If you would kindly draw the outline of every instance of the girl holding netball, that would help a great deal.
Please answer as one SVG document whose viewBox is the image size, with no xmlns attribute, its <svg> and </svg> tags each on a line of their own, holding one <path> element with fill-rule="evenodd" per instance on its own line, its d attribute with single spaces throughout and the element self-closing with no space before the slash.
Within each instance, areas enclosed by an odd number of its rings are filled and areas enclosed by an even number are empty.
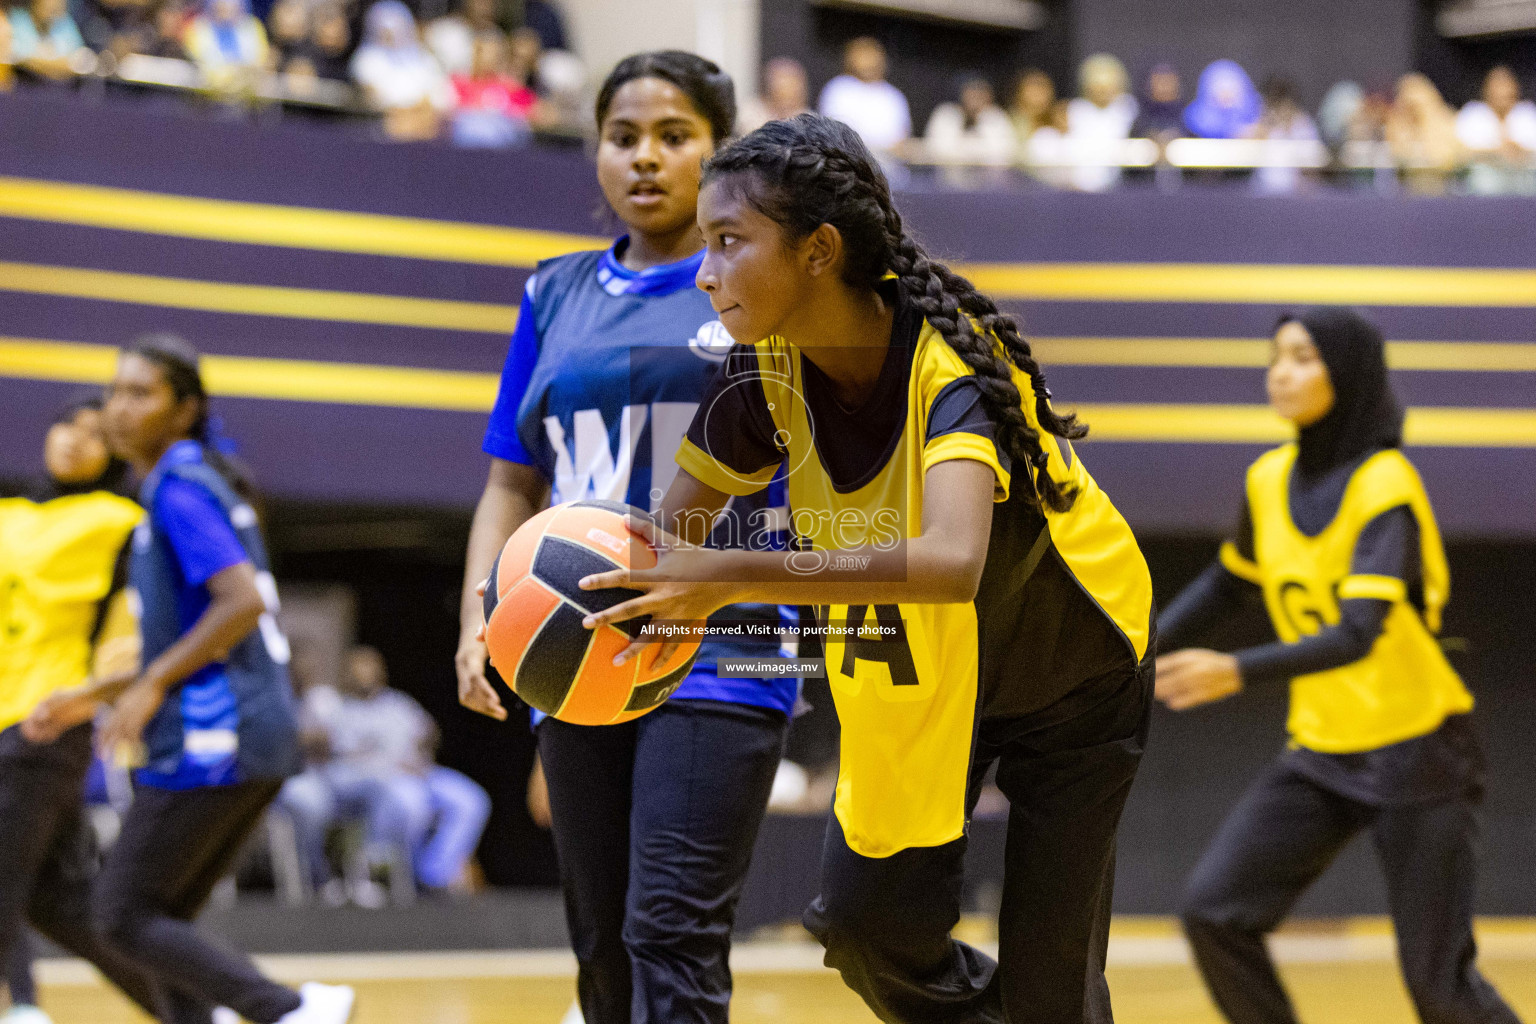
<svg viewBox="0 0 1536 1024">
<path fill-rule="evenodd" d="M 208 402 L 195 351 L 177 336 L 151 335 L 135 340 L 120 357 L 104 409 L 111 445 L 142 479 L 139 496 L 146 515 L 134 538 L 128 577 L 140 604 L 143 670 L 59 696 L 29 723 L 41 733 L 90 719 L 101 700 L 115 702 L 97 741 L 105 757 L 139 763 L 133 801 L 96 881 L 93 906 L 107 942 L 149 978 L 157 1018 L 164 1024 L 209 1024 L 214 1007 L 226 1006 L 254 1024 L 344 1024 L 352 1017 L 352 989 L 307 983 L 298 992 L 265 978 L 250 960 L 204 938 L 192 923 L 287 776 L 299 769 L 295 715 L 286 669 L 288 646 L 275 621 L 276 595 L 258 522 L 241 477 L 210 442 Z"/>
<path fill-rule="evenodd" d="M 1483 762 L 1469 716 L 1474 701 L 1434 638 L 1449 591 L 1449 573 L 1435 518 L 1418 473 L 1400 450 L 1403 415 L 1389 384 L 1381 333 L 1355 312 L 1324 308 L 1281 319 L 1275 331 L 1267 383 L 1271 406 L 1299 429 L 1296 441 L 1265 454 L 1248 469 L 1242 527 L 1214 564 L 1170 605 L 1160 623 L 1169 650 L 1186 644 L 1258 588 L 1280 641 L 1227 654 L 1192 648 L 1158 658 L 1157 697 L 1178 711 L 1234 695 L 1247 686 L 1290 684 L 1289 747 L 1256 780 L 1224 823 L 1191 878 L 1182 917 L 1199 966 L 1219 1008 L 1235 1024 L 1289 1024 L 1297 1019 L 1264 943 L 1296 900 L 1358 832 L 1369 831 L 1384 870 L 1404 978 L 1421 1019 L 1430 1024 L 1515 1023 L 1515 1015 L 1477 970 L 1473 923 L 1475 810 L 1482 797 Z"/>
<path fill-rule="evenodd" d="M 691 621 L 735 600 L 819 604 L 829 682 L 842 724 L 840 775 L 824 853 L 820 895 L 805 916 L 833 965 L 883 1021 L 1110 1021 L 1104 970 L 1117 823 L 1140 758 L 1151 699 L 1152 595 L 1147 568 L 1131 532 L 1070 445 L 1086 428 L 1052 409 L 1041 370 L 1012 320 L 965 280 L 929 257 L 905 230 L 878 165 L 852 129 L 813 114 L 770 124 L 721 150 L 707 163 L 698 215 L 707 248 L 697 279 L 737 344 L 688 431 L 662 512 L 681 539 L 637 520 L 633 528 L 663 550 L 656 569 L 589 576 L 586 588 L 626 585 L 644 593 L 587 619 L 594 626 L 650 614 L 655 621 Z M 1012 802 L 997 962 L 955 939 L 967 818 L 986 772 L 996 762 L 998 785 Z M 786 462 L 795 552 L 711 551 L 694 546 L 710 514 L 767 483 Z M 669 657 L 668 645 L 650 653 L 641 639 L 620 657 Z"/>
<path fill-rule="evenodd" d="M 695 215 L 702 161 L 734 130 L 734 86 L 715 64 L 694 55 L 668 51 L 627 57 L 605 80 L 597 100 L 599 185 L 627 233 L 607 250 L 572 254 L 541 263 L 528 283 L 484 445 L 493 462 L 468 545 L 458 669 L 461 702 L 500 719 L 508 714 L 487 675 L 481 601 L 475 591 L 510 534 L 549 503 L 598 498 L 651 509 L 674 477 L 673 454 L 730 342 L 706 299 L 693 285 L 704 253 Z M 587 1024 L 726 1022 L 732 987 L 727 959 L 736 903 L 778 763 L 796 690 L 795 680 L 721 679 L 713 664 L 722 654 L 763 654 L 763 646 L 709 642 L 671 700 L 656 711 L 628 724 L 588 727 L 543 718 L 535 724 L 572 940 L 579 966 L 578 999 Z M 722 530 L 761 532 L 765 502 L 736 506 Z M 776 606 L 733 607 L 732 621 L 779 622 Z"/>
</svg>

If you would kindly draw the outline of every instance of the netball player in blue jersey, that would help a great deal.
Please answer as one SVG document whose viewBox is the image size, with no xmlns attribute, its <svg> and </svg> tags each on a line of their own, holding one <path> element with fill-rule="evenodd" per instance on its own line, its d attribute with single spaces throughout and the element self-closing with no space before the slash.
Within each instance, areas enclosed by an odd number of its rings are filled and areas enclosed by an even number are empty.
<svg viewBox="0 0 1536 1024">
<path fill-rule="evenodd" d="M 578 253 L 543 262 L 528 282 L 484 446 L 494 460 L 469 539 L 458 666 L 461 702 L 500 719 L 508 713 L 487 678 L 478 585 L 511 532 L 549 503 L 601 497 L 651 509 L 673 479 L 677 446 L 730 342 L 707 300 L 693 285 L 703 253 L 695 216 L 701 163 L 734 128 L 733 83 L 713 64 L 690 53 L 660 52 L 627 57 L 608 76 L 597 99 L 599 181 L 610 207 L 629 232 L 607 250 Z M 713 661 L 724 654 L 763 654 L 763 647 L 708 643 L 676 694 L 657 711 L 628 724 L 585 728 L 546 718 L 536 725 L 570 929 L 579 966 L 578 999 L 588 1024 L 726 1022 L 732 983 L 727 963 L 735 905 L 780 757 L 796 682 L 718 678 Z M 766 498 L 734 507 L 729 527 L 742 542 L 765 529 Z M 776 605 L 732 608 L 731 620 L 779 621 Z"/>
<path fill-rule="evenodd" d="M 824 850 L 820 893 L 805 921 L 827 947 L 826 960 L 885 1022 L 1110 1022 L 1104 967 L 1118 820 L 1140 758 L 1151 701 L 1152 595 L 1148 570 L 1129 528 L 1069 444 L 1086 430 L 1052 408 L 1041 370 L 1013 321 L 960 276 L 930 258 L 904 229 L 881 170 L 852 128 L 812 114 L 772 123 L 720 150 L 708 163 L 698 211 L 707 249 L 697 280 L 737 343 L 688 430 L 660 519 L 695 544 L 713 512 L 764 487 L 785 462 L 795 552 L 731 551 L 681 546 L 645 520 L 634 528 L 665 549 L 655 570 L 597 574 L 583 587 L 628 586 L 646 592 L 586 619 L 591 627 L 648 614 L 656 621 L 691 621 L 736 600 L 821 604 L 828 678 L 842 726 L 838 785 Z M 950 935 L 958 919 L 967 816 L 991 765 L 1011 806 L 996 962 Z M 652 658 L 643 639 L 624 653 Z"/>
<path fill-rule="evenodd" d="M 210 1024 L 215 1007 L 229 1007 L 254 1024 L 343 1024 L 350 1019 L 354 995 L 350 988 L 307 984 L 298 992 L 265 978 L 248 958 L 202 938 L 192 922 L 286 778 L 300 767 L 295 716 L 286 669 L 288 646 L 275 621 L 276 594 L 255 512 L 243 492 L 243 480 L 209 442 L 207 401 L 195 350 L 173 336 L 145 336 L 124 350 L 109 388 L 104 414 L 112 447 L 142 478 L 139 496 L 147 516 L 135 533 L 128 578 L 140 601 L 143 668 L 135 674 L 94 684 L 60 700 L 50 709 L 48 728 L 89 719 L 100 699 L 115 704 L 97 742 L 106 756 L 139 762 L 134 798 L 95 885 L 95 913 L 108 942 L 149 977 L 161 1024 Z"/>
</svg>

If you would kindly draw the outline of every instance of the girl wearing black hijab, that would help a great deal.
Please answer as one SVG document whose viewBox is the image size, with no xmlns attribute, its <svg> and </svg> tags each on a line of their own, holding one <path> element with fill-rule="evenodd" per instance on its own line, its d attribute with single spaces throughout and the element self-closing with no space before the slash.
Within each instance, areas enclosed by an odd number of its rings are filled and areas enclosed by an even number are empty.
<svg viewBox="0 0 1536 1024">
<path fill-rule="evenodd" d="M 42 444 L 46 476 L 25 496 L 0 499 L 0 866 L 0 965 L 10 965 L 12 1008 L 5 1020 L 47 1020 L 36 1007 L 22 927 L 28 921 L 54 942 L 87 959 L 147 1011 L 155 1005 L 147 980 L 128 958 L 112 949 L 94 928 L 90 907 L 90 878 L 94 849 L 82 811 L 82 789 L 91 757 L 92 726 L 87 722 L 46 739 L 29 733 L 24 720 L 53 695 L 91 679 L 131 670 L 139 657 L 137 626 L 126 589 L 125 548 L 143 513 L 127 496 L 126 465 L 110 455 L 103 430 L 100 398 L 92 397 L 65 405 L 49 426 Z"/>
<path fill-rule="evenodd" d="M 1220 1010 L 1235 1024 L 1294 1024 L 1297 1018 L 1265 947 L 1265 937 L 1357 832 L 1369 830 L 1386 878 L 1404 978 L 1421 1020 L 1431 1024 L 1518 1024 L 1515 1015 L 1477 970 L 1472 929 L 1475 813 L 1484 785 L 1481 752 L 1468 720 L 1473 700 L 1434 639 L 1450 586 L 1445 554 L 1424 487 L 1400 448 L 1403 415 L 1389 385 L 1381 332 L 1353 311 L 1326 308 L 1280 319 L 1266 381 L 1271 407 L 1298 428 L 1298 440 L 1262 455 L 1248 471 L 1245 508 L 1237 538 L 1161 615 L 1158 630 L 1170 654 L 1158 658 L 1156 694 L 1170 709 L 1183 710 L 1230 696 L 1249 686 L 1290 682 L 1289 746 L 1259 777 L 1229 815 L 1191 877 L 1181 916 L 1199 968 Z M 1227 654 L 1181 647 L 1237 606 L 1252 586 L 1259 588 L 1280 641 Z"/>
</svg>

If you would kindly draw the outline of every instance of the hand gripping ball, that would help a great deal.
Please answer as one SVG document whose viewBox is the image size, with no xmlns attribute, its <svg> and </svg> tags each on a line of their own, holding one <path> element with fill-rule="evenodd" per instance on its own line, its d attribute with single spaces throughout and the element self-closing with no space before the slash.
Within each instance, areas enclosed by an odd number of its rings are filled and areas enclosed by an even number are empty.
<svg viewBox="0 0 1536 1024">
<path fill-rule="evenodd" d="M 506 543 L 489 576 L 484 597 L 485 637 L 491 663 L 519 697 L 531 706 L 562 721 L 584 725 L 614 724 L 631 720 L 659 706 L 677 689 L 698 656 L 698 632 L 692 629 L 680 639 L 680 647 L 659 670 L 652 667 L 654 653 L 647 651 L 615 668 L 612 660 L 639 632 L 647 618 L 587 630 L 581 623 L 586 614 L 604 610 L 641 593 L 627 588 L 584 591 L 577 586 L 583 577 L 620 568 L 651 569 L 658 557 L 646 540 L 625 528 L 625 514 L 644 516 L 639 510 L 615 501 L 575 501 L 550 508 L 527 521 Z"/>
</svg>

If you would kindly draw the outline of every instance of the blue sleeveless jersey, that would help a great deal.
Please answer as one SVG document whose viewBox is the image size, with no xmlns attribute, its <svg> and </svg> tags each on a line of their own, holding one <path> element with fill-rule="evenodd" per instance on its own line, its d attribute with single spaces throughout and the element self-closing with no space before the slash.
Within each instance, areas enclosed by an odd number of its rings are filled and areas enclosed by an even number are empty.
<svg viewBox="0 0 1536 1024">
<path fill-rule="evenodd" d="M 676 472 L 676 454 L 705 389 L 733 343 L 694 280 L 703 255 L 634 273 L 616 259 L 626 238 L 609 250 L 577 253 L 542 262 L 528 282 L 483 447 L 487 454 L 537 468 L 551 483 L 553 503 L 594 498 L 621 501 L 650 511 L 658 507 Z M 679 699 L 708 699 L 791 711 L 798 693 L 798 680 L 719 679 L 714 666 L 719 657 L 761 657 L 777 653 L 777 641 L 711 639 L 703 645 L 693 671 L 673 696 Z M 785 542 L 786 492 L 781 480 L 750 499 L 734 498 L 710 543 L 719 546 L 777 547 Z M 716 616 L 734 622 L 782 623 L 788 610 L 764 605 L 737 605 Z"/>
<path fill-rule="evenodd" d="M 140 500 L 148 514 L 135 533 L 129 574 L 140 605 L 144 664 L 150 663 L 191 629 L 212 601 L 205 580 L 219 570 L 250 560 L 268 610 L 258 628 L 231 649 L 224 660 L 207 664 L 174 687 L 144 732 L 149 762 L 136 776 L 140 785 L 181 790 L 288 776 L 300 769 L 295 708 L 287 673 L 288 645 L 276 622 L 277 595 L 255 512 L 204 459 L 200 443 L 182 440 L 168 450 L 141 487 Z"/>
</svg>

